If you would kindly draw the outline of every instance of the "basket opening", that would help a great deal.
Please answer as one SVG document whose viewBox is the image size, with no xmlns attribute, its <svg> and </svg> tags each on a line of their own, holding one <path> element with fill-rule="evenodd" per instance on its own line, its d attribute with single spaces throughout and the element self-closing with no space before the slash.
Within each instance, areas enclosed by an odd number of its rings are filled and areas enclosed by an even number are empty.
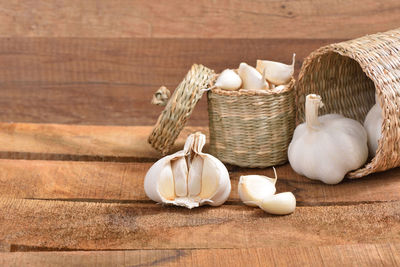
<svg viewBox="0 0 400 267">
<path fill-rule="evenodd" d="M 371 107 L 374 105 L 375 86 L 373 82 L 363 71 L 358 62 L 351 58 L 331 51 L 326 53 L 321 54 L 315 57 L 310 61 L 302 74 L 301 83 L 301 89 L 298 93 L 299 122 L 304 122 L 304 110 L 305 96 L 310 93 L 315 93 L 321 95 L 324 107 L 320 109 L 320 114 L 338 113 L 350 118 L 355 119 L 362 123 Z"/>
</svg>

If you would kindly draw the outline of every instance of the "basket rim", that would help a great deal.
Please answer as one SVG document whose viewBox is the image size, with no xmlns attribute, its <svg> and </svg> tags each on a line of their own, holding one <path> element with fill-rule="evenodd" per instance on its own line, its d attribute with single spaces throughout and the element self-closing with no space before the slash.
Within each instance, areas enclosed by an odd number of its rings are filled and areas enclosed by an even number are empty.
<svg viewBox="0 0 400 267">
<path fill-rule="evenodd" d="M 294 88 L 295 83 L 295 79 L 292 77 L 289 83 L 280 90 L 262 89 L 248 89 L 230 90 L 226 90 L 216 87 L 215 87 L 210 90 L 211 92 L 219 95 L 230 96 L 238 96 L 236 97 L 245 96 L 261 96 L 274 95 L 278 95 L 287 92 L 292 91 Z"/>
</svg>

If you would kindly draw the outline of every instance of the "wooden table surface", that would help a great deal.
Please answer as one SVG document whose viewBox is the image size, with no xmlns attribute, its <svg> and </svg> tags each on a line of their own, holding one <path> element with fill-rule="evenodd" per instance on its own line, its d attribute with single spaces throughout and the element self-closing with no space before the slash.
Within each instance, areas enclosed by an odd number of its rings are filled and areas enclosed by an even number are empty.
<svg viewBox="0 0 400 267">
<path fill-rule="evenodd" d="M 290 63 L 292 53 L 296 52 L 296 74 L 305 56 L 323 45 L 399 26 L 399 1 L 366 1 L 362 4 L 355 0 L 345 1 L 231 1 L 120 1 L 112 2 L 96 0 L 74 1 L 67 7 L 62 1 L 1 1 L 0 26 L 0 266 L 304 266 L 400 266 L 400 168 L 354 180 L 345 179 L 341 184 L 333 186 L 310 180 L 295 174 L 288 164 L 276 167 L 278 175 L 277 192 L 292 191 L 297 199 L 297 210 L 289 216 L 274 216 L 243 205 L 238 196 L 237 187 L 239 176 L 247 174 L 273 175 L 272 169 L 250 169 L 228 166 L 233 192 L 222 207 L 202 207 L 191 210 L 157 205 L 145 196 L 143 182 L 145 173 L 160 155 L 150 147 L 146 140 L 162 108 L 150 104 L 152 94 L 161 84 L 173 89 L 180 81 L 193 63 L 201 63 L 217 71 L 236 67 L 242 60 L 254 65 L 258 57 Z M 203 96 L 173 149 L 180 149 L 187 135 L 198 130 L 208 134 L 207 102 Z"/>
</svg>

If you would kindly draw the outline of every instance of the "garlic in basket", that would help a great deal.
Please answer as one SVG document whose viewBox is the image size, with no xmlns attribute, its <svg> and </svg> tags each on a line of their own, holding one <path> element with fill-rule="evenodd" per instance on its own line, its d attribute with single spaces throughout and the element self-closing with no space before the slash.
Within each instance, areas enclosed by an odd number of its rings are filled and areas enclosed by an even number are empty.
<svg viewBox="0 0 400 267">
<path fill-rule="evenodd" d="M 368 142 L 369 152 L 371 156 L 375 156 L 378 146 L 378 142 L 381 136 L 381 128 L 383 123 L 382 112 L 378 99 L 375 96 L 376 102 L 376 104 L 371 108 L 366 117 L 364 122 L 364 126 L 367 132 L 368 138 Z"/>
<path fill-rule="evenodd" d="M 256 68 L 260 73 L 264 73 L 264 78 L 265 78 L 270 82 L 276 85 L 278 85 L 287 84 L 290 80 L 294 73 L 295 54 L 293 54 L 292 64 L 291 65 L 287 65 L 279 62 L 270 61 L 266 60 L 257 60 L 257 63 Z"/>
<path fill-rule="evenodd" d="M 259 72 L 253 67 L 245 63 L 240 63 L 238 70 L 239 75 L 242 80 L 242 89 L 268 89 L 269 87 L 268 83 L 267 82 L 261 73 Z"/>
<path fill-rule="evenodd" d="M 366 131 L 360 123 L 352 119 L 346 118 L 341 115 L 335 114 L 329 114 L 318 117 L 318 109 L 322 104 L 320 95 L 310 94 L 306 96 L 305 112 L 306 122 L 301 124 L 296 127 L 293 137 L 288 149 L 288 156 L 291 166 L 297 173 L 305 176 L 311 179 L 320 180 L 325 183 L 330 184 L 336 184 L 343 180 L 346 173 L 362 166 L 365 162 L 368 156 L 367 137 Z"/>
<path fill-rule="evenodd" d="M 216 81 L 215 84 L 216 87 L 226 90 L 235 90 L 239 89 L 242 84 L 242 81 L 239 75 L 234 71 L 230 69 L 225 69 L 219 76 Z"/>
<path fill-rule="evenodd" d="M 160 203 L 182 206 L 190 209 L 202 205 L 207 204 L 213 206 L 218 206 L 223 204 L 229 196 L 231 189 L 229 174 L 225 166 L 216 158 L 208 154 L 202 153 L 202 149 L 205 144 L 206 138 L 204 134 L 197 132 L 188 137 L 185 144 L 184 149 L 157 161 L 148 171 L 145 177 L 144 184 L 145 193 L 151 199 Z"/>
</svg>

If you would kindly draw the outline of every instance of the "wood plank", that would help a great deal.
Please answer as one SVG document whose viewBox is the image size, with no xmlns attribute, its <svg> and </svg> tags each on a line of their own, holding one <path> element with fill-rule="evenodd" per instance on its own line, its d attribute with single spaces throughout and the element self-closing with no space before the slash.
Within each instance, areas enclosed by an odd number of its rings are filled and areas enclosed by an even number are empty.
<svg viewBox="0 0 400 267">
<path fill-rule="evenodd" d="M 298 70 L 304 57 L 319 47 L 339 40 L 247 39 L 140 39 L 118 38 L 0 38 L 0 117 L 0 121 L 11 122 L 31 122 L 118 125 L 153 125 L 163 108 L 151 105 L 150 101 L 154 92 L 163 84 L 173 91 L 187 73 L 193 63 L 201 63 L 218 72 L 226 68 L 236 68 L 243 60 L 255 65 L 256 58 L 265 58 L 285 62 L 291 62 L 292 53 L 297 52 L 296 70 Z M 189 120 L 189 125 L 208 125 L 205 97 L 202 98 Z"/>
<path fill-rule="evenodd" d="M 156 265 L 169 266 L 245 266 L 357 266 L 395 266 L 400 265 L 399 251 L 400 245 L 396 244 L 358 244 L 350 245 L 294 247 L 231 249 L 159 250 L 110 251 L 84 251 L 62 252 L 36 252 L 24 253 L 20 252 L 2 253 L 0 259 L 0 266 L 39 266 L 43 267 L 50 266 L 100 266 L 152 266 Z"/>
<path fill-rule="evenodd" d="M 93 162 L 12 160 L 0 159 L 0 197 L 39 199 L 53 199 L 112 202 L 144 202 L 153 203 L 145 195 L 143 187 L 144 176 L 152 164 L 151 162 L 133 163 Z M 310 180 L 298 175 L 286 164 L 277 168 L 279 179 L 277 185 L 277 192 L 291 191 L 295 194 L 298 206 L 312 206 L 343 205 L 389 201 L 400 201 L 400 168 L 355 180 L 346 180 L 338 185 L 333 186 Z M 240 175 L 259 174 L 273 176 L 273 171 L 269 169 L 243 169 L 229 166 L 232 190 L 228 203 L 242 205 L 238 195 L 237 187 Z"/>
<path fill-rule="evenodd" d="M 147 204 L 84 203 L 78 202 L 0 199 L 0 240 L 16 250 L 21 246 L 25 250 L 32 246 L 34 250 L 42 248 L 47 250 L 51 249 L 98 250 L 211 248 L 244 248 L 294 246 L 340 245 L 364 243 L 400 243 L 400 201 L 382 203 L 320 207 L 298 207 L 293 215 L 279 216 L 268 215 L 260 209 L 239 205 L 226 205 L 214 208 L 204 207 L 192 210 L 176 207 L 165 207 Z"/>
<path fill-rule="evenodd" d="M 98 126 L 76 125 L 48 124 L 16 123 L 0 123 L 0 157 L 36 159 L 35 158 L 71 160 L 96 160 L 100 161 L 104 160 L 127 161 L 156 159 L 161 157 L 160 153 L 151 147 L 147 140 L 154 126 Z M 208 136 L 208 127 L 195 127 L 193 126 L 184 128 L 178 137 L 171 151 L 176 151 L 182 149 L 188 135 L 197 131 L 201 131 Z"/>
<path fill-rule="evenodd" d="M 213 38 L 333 38 L 351 38 L 361 35 L 398 27 L 398 14 L 399 4 L 398 0 L 383 1 L 367 0 L 360 4 L 357 0 L 341 1 L 317 0 L 283 1 L 258 1 L 254 0 L 245 2 L 229 0 L 221 1 L 206 0 L 202 2 L 178 0 L 164 2 L 119 0 L 111 2 L 107 1 L 88 0 L 84 2 L 77 0 L 70 0 L 67 5 L 61 1 L 19 1 L 1 1 L 2 9 L 0 13 L 1 26 L 0 31 L 2 36 L 60 37 L 124 37 Z"/>
</svg>

